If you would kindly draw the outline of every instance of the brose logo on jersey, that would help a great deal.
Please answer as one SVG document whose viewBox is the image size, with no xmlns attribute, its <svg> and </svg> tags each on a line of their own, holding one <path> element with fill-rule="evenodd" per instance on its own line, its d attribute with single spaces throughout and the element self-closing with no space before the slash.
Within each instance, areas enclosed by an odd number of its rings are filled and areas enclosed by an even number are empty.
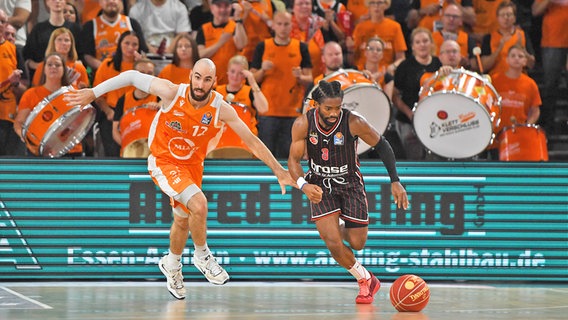
<svg viewBox="0 0 568 320">
<path fill-rule="evenodd" d="M 339 167 L 335 166 L 326 166 L 317 164 L 313 162 L 310 162 L 310 167 L 312 171 L 316 174 L 321 176 L 340 175 L 347 174 L 349 170 L 349 168 L 348 164 L 343 165 Z"/>
</svg>

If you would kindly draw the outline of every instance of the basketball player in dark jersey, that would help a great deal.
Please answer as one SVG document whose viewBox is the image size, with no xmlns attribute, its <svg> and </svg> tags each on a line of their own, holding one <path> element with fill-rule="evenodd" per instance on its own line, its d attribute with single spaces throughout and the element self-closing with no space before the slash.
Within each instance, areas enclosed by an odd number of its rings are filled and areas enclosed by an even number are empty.
<svg viewBox="0 0 568 320">
<path fill-rule="evenodd" d="M 292 141 L 288 163 L 289 170 L 293 179 L 297 179 L 297 185 L 306 195 L 311 203 L 311 218 L 315 221 L 317 229 L 334 259 L 357 279 L 360 290 L 355 303 L 369 304 L 373 302 L 374 296 L 381 286 L 379 280 L 356 260 L 352 250 L 362 250 L 367 239 L 369 218 L 367 201 L 363 178 L 360 172 L 357 145 L 359 138 L 375 148 L 389 173 L 395 204 L 400 208 L 408 209 L 408 197 L 398 178 L 394 154 L 388 141 L 378 133 L 376 129 L 361 116 L 341 107 L 343 96 L 340 82 L 336 81 L 329 82 L 322 80 L 311 94 L 315 107 L 295 120 L 292 130 Z M 307 149 L 309 171 L 305 177 L 300 162 L 304 154 Z M 344 230 L 339 224 L 344 221 Z M 344 239 L 350 247 L 344 244 Z"/>
</svg>

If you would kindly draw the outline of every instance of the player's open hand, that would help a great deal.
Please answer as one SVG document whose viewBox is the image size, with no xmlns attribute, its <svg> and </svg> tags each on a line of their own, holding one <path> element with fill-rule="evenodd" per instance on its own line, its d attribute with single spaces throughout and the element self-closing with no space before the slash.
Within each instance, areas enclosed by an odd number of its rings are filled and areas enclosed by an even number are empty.
<svg viewBox="0 0 568 320">
<path fill-rule="evenodd" d="M 320 202 L 322 200 L 323 190 L 317 185 L 308 183 L 303 186 L 302 190 L 311 202 L 316 204 Z"/>
<path fill-rule="evenodd" d="M 279 183 L 281 188 L 282 194 L 286 194 L 286 186 L 296 187 L 296 183 L 292 178 L 288 170 L 282 170 L 281 172 L 277 173 L 276 174 Z"/>
<path fill-rule="evenodd" d="M 65 93 L 64 100 L 70 106 L 75 106 L 79 105 L 81 108 L 81 110 L 87 105 L 95 99 L 95 95 L 92 89 L 88 88 L 78 90 L 74 89 L 70 89 L 69 92 Z"/>
<path fill-rule="evenodd" d="M 406 210 L 408 207 L 409 203 L 406 191 L 400 182 L 396 181 L 398 182 L 393 182 L 391 185 L 391 191 L 394 198 L 394 201 L 397 206 L 397 208 L 402 208 Z"/>
</svg>

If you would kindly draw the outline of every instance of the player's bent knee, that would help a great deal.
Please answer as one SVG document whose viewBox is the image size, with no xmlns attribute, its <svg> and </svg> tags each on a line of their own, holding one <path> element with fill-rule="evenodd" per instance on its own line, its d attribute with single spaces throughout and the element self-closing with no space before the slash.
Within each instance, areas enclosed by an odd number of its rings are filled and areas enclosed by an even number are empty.
<svg viewBox="0 0 568 320">
<path fill-rule="evenodd" d="M 366 243 L 366 239 L 364 239 L 362 240 L 350 241 L 350 246 L 353 250 L 358 251 L 363 249 L 364 248 Z"/>
<path fill-rule="evenodd" d="M 324 238 L 326 245 L 330 251 L 330 252 L 334 253 L 340 253 L 342 249 L 343 250 L 345 246 L 341 240 L 334 240 L 330 239 L 326 240 Z"/>
</svg>

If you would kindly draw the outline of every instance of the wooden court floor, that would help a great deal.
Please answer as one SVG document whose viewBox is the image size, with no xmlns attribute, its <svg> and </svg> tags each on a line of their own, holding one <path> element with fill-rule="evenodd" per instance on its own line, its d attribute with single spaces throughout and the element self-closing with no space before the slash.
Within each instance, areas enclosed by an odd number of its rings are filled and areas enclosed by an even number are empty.
<svg viewBox="0 0 568 320">
<path fill-rule="evenodd" d="M 568 319 L 568 284 L 559 285 L 537 284 L 526 285 L 430 284 L 431 298 L 427 307 L 421 313 L 399 313 L 392 306 L 388 298 L 389 283 L 384 283 L 372 305 L 357 305 L 353 302 L 358 290 L 356 282 L 231 282 L 223 286 L 216 286 L 203 282 L 187 282 L 188 296 L 185 300 L 175 300 L 165 288 L 165 282 L 149 282 L 0 282 L 0 320 L 22 319 L 26 320 L 71 319 L 83 320 L 96 319 L 150 319 L 163 320 L 186 319 L 321 319 L 368 320 L 372 319 L 395 320 L 457 320 L 502 319 L 513 320 L 536 319 L 543 320 Z"/>
</svg>

